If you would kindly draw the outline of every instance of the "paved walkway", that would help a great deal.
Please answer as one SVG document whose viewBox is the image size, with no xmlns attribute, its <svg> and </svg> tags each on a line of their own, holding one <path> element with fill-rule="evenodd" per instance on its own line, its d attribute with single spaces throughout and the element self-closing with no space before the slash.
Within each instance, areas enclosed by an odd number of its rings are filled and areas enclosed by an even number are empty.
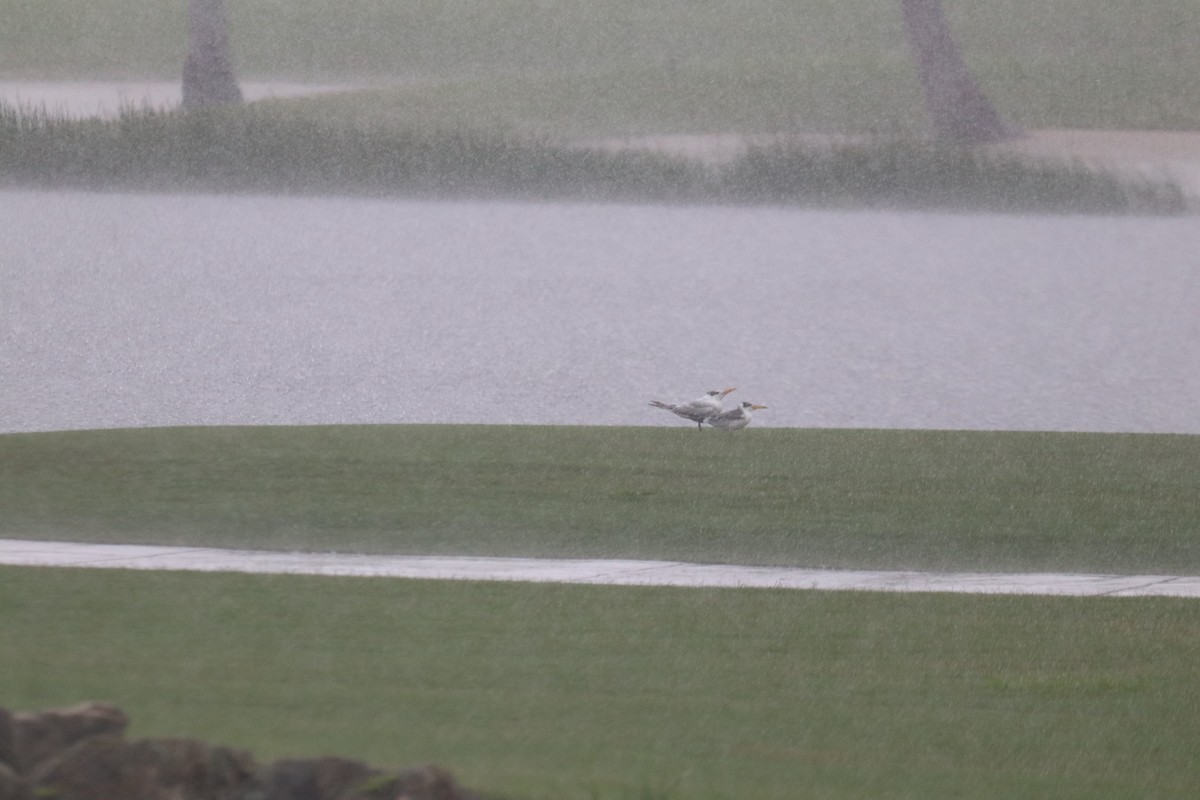
<svg viewBox="0 0 1200 800">
<path fill-rule="evenodd" d="M 0 565 L 201 571 L 464 580 L 500 580 L 592 584 L 784 588 L 803 589 L 1090 596 L 1157 596 L 1200 597 L 1200 576 L 1131 575 L 939 573 L 888 571 L 855 571 L 697 564 L 663 561 L 545 559 L 420 556 L 385 556 L 228 550 L 214 548 L 89 544 L 0 539 Z"/>
</svg>

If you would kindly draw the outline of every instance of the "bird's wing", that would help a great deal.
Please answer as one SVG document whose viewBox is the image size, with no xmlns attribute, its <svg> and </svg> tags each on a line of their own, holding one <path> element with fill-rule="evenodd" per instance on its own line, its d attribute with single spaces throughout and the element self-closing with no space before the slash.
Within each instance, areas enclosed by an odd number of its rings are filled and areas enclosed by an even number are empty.
<svg viewBox="0 0 1200 800">
<path fill-rule="evenodd" d="M 715 406 L 711 404 L 705 403 L 699 400 L 693 400 L 676 406 L 676 411 L 685 411 L 691 413 L 710 413 Z"/>
<path fill-rule="evenodd" d="M 711 425 L 718 428 L 733 427 L 746 424 L 748 421 L 748 415 L 746 411 L 743 407 L 739 406 L 735 408 L 716 415 L 710 416 L 706 421 Z"/>
<path fill-rule="evenodd" d="M 698 400 L 678 405 L 673 409 L 676 414 L 699 420 L 704 419 L 712 415 L 720 412 L 721 408 L 719 404 L 711 402 L 704 402 Z"/>
</svg>

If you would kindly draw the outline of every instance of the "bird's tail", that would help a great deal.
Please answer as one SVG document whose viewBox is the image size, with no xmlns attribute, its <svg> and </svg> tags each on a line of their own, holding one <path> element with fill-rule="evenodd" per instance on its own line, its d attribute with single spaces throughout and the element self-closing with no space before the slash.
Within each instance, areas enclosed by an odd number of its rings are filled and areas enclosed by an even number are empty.
<svg viewBox="0 0 1200 800">
<path fill-rule="evenodd" d="M 673 410 L 673 405 L 669 404 L 656 400 L 652 400 L 649 404 L 654 407 L 660 408 L 668 410 Z"/>
</svg>

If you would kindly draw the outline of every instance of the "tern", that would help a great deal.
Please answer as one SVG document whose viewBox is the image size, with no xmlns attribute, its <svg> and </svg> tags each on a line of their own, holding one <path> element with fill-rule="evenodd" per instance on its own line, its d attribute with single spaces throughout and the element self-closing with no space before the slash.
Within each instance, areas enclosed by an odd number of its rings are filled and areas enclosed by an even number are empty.
<svg viewBox="0 0 1200 800">
<path fill-rule="evenodd" d="M 722 401 L 725 396 L 734 391 L 736 387 L 732 387 L 721 390 L 710 390 L 700 397 L 690 402 L 677 404 L 663 402 L 656 400 L 650 402 L 651 406 L 668 410 L 680 417 L 696 423 L 699 430 L 704 422 L 714 415 L 721 414 L 723 410 Z"/>
<path fill-rule="evenodd" d="M 710 416 L 704 421 L 715 428 L 732 431 L 741 429 L 750 424 L 754 411 L 767 408 L 767 406 L 755 404 L 748 402 L 743 402 L 739 406 L 727 411 Z"/>
</svg>

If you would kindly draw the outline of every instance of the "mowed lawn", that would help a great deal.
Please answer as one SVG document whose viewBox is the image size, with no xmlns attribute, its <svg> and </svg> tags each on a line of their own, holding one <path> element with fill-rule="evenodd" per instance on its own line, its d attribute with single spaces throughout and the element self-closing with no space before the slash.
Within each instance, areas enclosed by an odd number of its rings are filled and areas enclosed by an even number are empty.
<svg viewBox="0 0 1200 800">
<path fill-rule="evenodd" d="M 11 708 L 40 708 L 99 698 L 115 702 L 132 714 L 134 737 L 186 735 L 250 749 L 259 759 L 336 754 L 394 767 L 434 761 L 449 767 L 465 784 L 513 798 L 792 800 L 796 798 L 1192 798 L 1200 778 L 1200 680 L 1200 611 L 1193 600 L 1157 598 L 1038 598 L 755 590 L 603 587 L 13 568 L 0 568 L 0 703 Z"/>
<path fill-rule="evenodd" d="M 1188 599 L 1008 597 L 548 585 L 15 568 L 0 568 L 0 706 L 27 710 L 99 698 L 117 703 L 134 717 L 133 736 L 186 735 L 249 749 L 260 759 L 337 754 L 387 767 L 439 761 L 471 786 L 514 798 L 688 798 L 1191 798 L 1200 775 L 1194 744 L 1200 736 L 1200 608 Z M 0 536 L 361 552 L 640 557 L 826 566 L 1196 572 L 1198 436 L 1179 436 L 752 428 L 733 435 L 681 426 L 624 428 L 447 426 L 177 428 L 0 435 Z"/>
<path fill-rule="evenodd" d="M 0 435 L 0 537 L 399 554 L 644 558 L 744 564 L 898 569 L 1200 574 L 1200 436 L 938 431 L 749 429 L 733 435 L 671 422 L 662 427 L 386 426 L 175 428 Z"/>
</svg>

